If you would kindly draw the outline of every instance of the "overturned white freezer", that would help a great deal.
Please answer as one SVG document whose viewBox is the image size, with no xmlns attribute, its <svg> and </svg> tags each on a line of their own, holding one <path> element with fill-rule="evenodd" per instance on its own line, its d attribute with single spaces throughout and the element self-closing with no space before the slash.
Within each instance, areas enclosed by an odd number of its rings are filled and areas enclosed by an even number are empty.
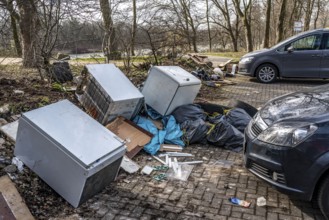
<svg viewBox="0 0 329 220">
<path fill-rule="evenodd" d="M 145 99 L 145 103 L 162 115 L 169 115 L 176 108 L 182 105 L 194 103 L 193 102 L 198 93 L 201 86 L 201 81 L 197 78 L 185 70 L 178 66 L 155 66 L 150 69 L 148 77 L 142 90 L 142 94 L 144 95 Z"/>
<path fill-rule="evenodd" d="M 89 198 L 100 191 L 107 185 L 116 178 L 125 151 L 125 147 L 122 140 L 67 100 L 58 102 L 26 113 L 19 119 L 19 123 L 14 154 L 27 166 L 32 170 L 52 188 L 73 206 L 77 207 Z"/>
<path fill-rule="evenodd" d="M 89 114 L 99 122 L 104 125 L 113 120 L 118 116 L 122 116 L 128 119 L 133 118 L 139 111 L 143 103 L 144 97 L 142 94 L 122 72 L 122 71 L 113 64 L 92 64 L 86 65 L 86 69 L 88 76 L 88 80 L 85 86 L 83 95 L 81 97 L 81 103 Z"/>
</svg>

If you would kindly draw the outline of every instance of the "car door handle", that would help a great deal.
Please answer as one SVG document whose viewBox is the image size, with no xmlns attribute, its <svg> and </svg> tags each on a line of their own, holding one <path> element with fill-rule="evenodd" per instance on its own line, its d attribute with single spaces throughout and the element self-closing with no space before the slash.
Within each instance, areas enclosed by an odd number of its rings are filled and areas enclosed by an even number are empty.
<svg viewBox="0 0 329 220">
<path fill-rule="evenodd" d="M 313 57 L 321 57 L 321 55 L 313 55 L 315 54 L 311 55 Z"/>
</svg>

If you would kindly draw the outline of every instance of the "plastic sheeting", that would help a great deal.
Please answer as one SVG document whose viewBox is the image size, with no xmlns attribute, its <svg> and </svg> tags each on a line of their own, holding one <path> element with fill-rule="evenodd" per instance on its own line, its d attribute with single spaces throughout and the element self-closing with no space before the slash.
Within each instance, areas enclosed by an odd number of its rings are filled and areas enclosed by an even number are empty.
<svg viewBox="0 0 329 220">
<path fill-rule="evenodd" d="M 144 150 L 148 153 L 152 155 L 155 155 L 160 148 L 160 145 L 164 143 L 170 144 L 174 144 L 179 145 L 184 147 L 185 145 L 181 138 L 183 134 L 183 133 L 180 128 L 179 124 L 177 124 L 175 118 L 172 116 L 167 116 L 162 119 L 162 122 L 164 126 L 164 130 L 158 130 L 157 128 L 152 121 L 144 117 L 140 116 L 136 116 L 133 121 L 139 126 L 144 129 L 148 131 L 154 135 L 150 142 L 148 144 L 144 146 Z"/>
</svg>

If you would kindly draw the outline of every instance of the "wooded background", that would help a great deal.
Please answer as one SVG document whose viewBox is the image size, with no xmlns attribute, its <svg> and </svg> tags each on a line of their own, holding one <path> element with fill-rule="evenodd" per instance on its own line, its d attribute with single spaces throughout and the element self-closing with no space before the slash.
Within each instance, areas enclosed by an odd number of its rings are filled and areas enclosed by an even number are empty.
<svg viewBox="0 0 329 220">
<path fill-rule="evenodd" d="M 188 52 L 249 51 L 269 47 L 282 40 L 297 33 L 294 29 L 294 23 L 300 20 L 303 24 L 302 31 L 328 27 L 329 13 L 328 0 L 188 0 L 57 0 L 0 0 L 0 57 L 9 56 L 23 57 L 23 67 L 33 67 L 47 65 L 57 52 L 75 54 L 93 52 L 102 52 L 110 60 L 123 56 L 152 55 L 156 58 L 159 54 L 173 56 Z"/>
</svg>

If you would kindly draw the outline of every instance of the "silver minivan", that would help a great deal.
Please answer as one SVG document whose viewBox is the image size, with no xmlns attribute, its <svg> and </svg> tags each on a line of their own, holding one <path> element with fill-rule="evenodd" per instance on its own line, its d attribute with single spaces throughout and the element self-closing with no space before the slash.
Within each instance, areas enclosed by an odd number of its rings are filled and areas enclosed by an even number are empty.
<svg viewBox="0 0 329 220">
<path fill-rule="evenodd" d="M 278 77 L 282 78 L 286 77 L 297 78 L 322 78 L 324 79 L 329 78 L 329 29 L 317 29 L 298 34 L 285 40 L 270 48 L 248 53 L 241 58 L 239 64 L 239 73 L 256 77 L 261 83 L 273 83 Z"/>
</svg>

